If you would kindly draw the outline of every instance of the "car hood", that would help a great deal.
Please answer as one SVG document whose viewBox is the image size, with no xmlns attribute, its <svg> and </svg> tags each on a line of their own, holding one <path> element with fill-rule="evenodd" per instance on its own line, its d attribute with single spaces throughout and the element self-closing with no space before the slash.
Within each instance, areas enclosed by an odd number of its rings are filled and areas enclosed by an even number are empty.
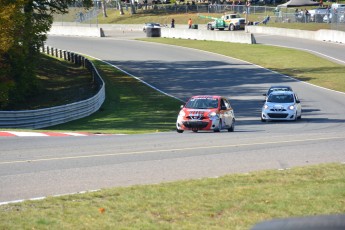
<svg viewBox="0 0 345 230">
<path fill-rule="evenodd" d="M 268 102 L 264 103 L 270 108 L 275 109 L 286 109 L 290 107 L 288 106 L 295 105 L 295 103 L 277 103 Z"/>
<path fill-rule="evenodd" d="M 207 115 L 212 112 L 216 112 L 219 110 L 215 108 L 216 109 L 196 109 L 184 108 L 182 109 L 185 113 L 185 116 L 198 117 L 205 116 L 209 116 Z"/>
</svg>

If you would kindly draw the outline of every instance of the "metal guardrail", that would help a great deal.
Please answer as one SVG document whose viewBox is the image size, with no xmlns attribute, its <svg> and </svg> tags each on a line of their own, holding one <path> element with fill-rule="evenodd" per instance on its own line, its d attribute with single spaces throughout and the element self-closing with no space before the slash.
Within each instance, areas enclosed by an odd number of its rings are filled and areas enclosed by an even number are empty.
<svg viewBox="0 0 345 230">
<path fill-rule="evenodd" d="M 91 98 L 81 101 L 65 105 L 35 110 L 11 111 L 0 111 L 0 128 L 26 128 L 35 129 L 42 128 L 64 123 L 91 115 L 93 113 L 99 110 L 105 99 L 105 84 L 92 62 L 80 55 L 75 53 L 46 46 L 47 47 L 42 47 L 41 51 L 50 55 L 58 57 L 76 64 L 77 65 L 82 65 L 92 73 L 93 80 L 98 87 L 98 92 Z"/>
</svg>

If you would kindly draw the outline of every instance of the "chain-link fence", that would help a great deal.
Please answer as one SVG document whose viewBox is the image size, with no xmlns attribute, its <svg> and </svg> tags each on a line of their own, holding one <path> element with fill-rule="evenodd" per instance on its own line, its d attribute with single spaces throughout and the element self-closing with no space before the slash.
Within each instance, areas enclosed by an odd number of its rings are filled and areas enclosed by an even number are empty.
<svg viewBox="0 0 345 230">
<path fill-rule="evenodd" d="M 247 8 L 245 5 L 219 4 L 154 4 L 151 0 L 151 3 L 141 4 L 140 1 L 133 5 L 129 3 L 121 1 L 106 1 L 106 9 L 111 9 L 122 10 L 125 12 L 134 13 L 161 14 L 174 14 L 197 13 L 217 13 L 221 14 L 230 12 L 244 15 L 248 14 L 248 20 L 253 21 L 261 21 L 268 16 L 270 16 L 270 21 L 278 23 L 326 23 L 330 24 L 330 29 L 345 31 L 345 11 L 331 12 L 320 12 L 311 10 L 307 14 L 303 11 L 293 8 L 282 8 L 263 6 L 252 6 Z M 88 10 L 85 10 L 81 5 L 77 3 L 69 7 L 69 13 L 65 15 L 55 15 L 54 20 L 55 24 L 64 25 L 69 25 L 73 24 L 77 25 L 98 26 L 98 21 L 97 17 L 103 10 L 101 1 L 94 1 L 94 6 Z"/>
<path fill-rule="evenodd" d="M 345 31 L 345 12 L 339 11 L 340 12 L 328 13 L 306 13 L 303 11 L 297 11 L 293 13 L 291 12 L 285 12 L 281 11 L 276 13 L 274 17 L 275 21 L 275 22 L 284 23 L 326 23 L 330 25 L 330 29 L 334 30 L 338 30 Z"/>
<path fill-rule="evenodd" d="M 97 17 L 100 12 L 97 6 L 96 8 L 95 6 L 90 9 L 86 10 L 86 9 L 82 7 L 70 6 L 67 14 L 55 14 L 54 17 L 54 24 L 63 25 L 69 25 L 73 24 L 78 26 L 83 25 L 98 26 L 98 17 Z"/>
</svg>

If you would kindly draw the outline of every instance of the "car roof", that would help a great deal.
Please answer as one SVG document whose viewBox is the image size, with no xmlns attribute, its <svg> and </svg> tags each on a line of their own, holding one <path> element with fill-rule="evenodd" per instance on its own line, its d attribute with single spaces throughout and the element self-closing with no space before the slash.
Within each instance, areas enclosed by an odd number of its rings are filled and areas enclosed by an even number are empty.
<svg viewBox="0 0 345 230">
<path fill-rule="evenodd" d="M 222 96 L 216 95 L 197 95 L 195 96 L 190 97 L 192 98 L 222 98 Z"/>
<path fill-rule="evenodd" d="M 276 86 L 271 86 L 270 89 L 273 88 L 290 88 L 291 90 L 291 87 L 286 85 L 274 85 Z"/>
</svg>

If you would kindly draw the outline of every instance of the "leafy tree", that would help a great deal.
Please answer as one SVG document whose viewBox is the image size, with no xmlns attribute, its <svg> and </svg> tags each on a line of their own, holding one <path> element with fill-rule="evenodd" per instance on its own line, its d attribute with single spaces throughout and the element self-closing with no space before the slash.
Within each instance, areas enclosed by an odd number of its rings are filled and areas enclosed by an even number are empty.
<svg viewBox="0 0 345 230">
<path fill-rule="evenodd" d="M 20 26 L 24 21 L 24 16 L 20 13 L 21 7 L 26 0 L 19 0 L 16 2 L 12 2 L 0 0 L 0 29 L 1 33 L 0 40 L 0 107 L 7 104 L 9 99 L 8 97 L 10 89 L 14 87 L 14 80 L 11 75 L 13 67 L 10 61 L 12 55 L 13 55 L 15 44 L 18 44 L 17 35 L 23 30 Z"/>
<path fill-rule="evenodd" d="M 92 6 L 92 0 L 4 0 L 0 0 L 0 29 L 1 33 L 0 42 L 0 108 L 6 108 L 10 103 L 23 102 L 37 91 L 36 77 L 34 71 L 37 66 L 38 50 L 47 38 L 46 34 L 50 29 L 53 22 L 53 14 L 64 14 L 68 12 L 68 6 L 76 2 L 82 3 L 87 8 Z"/>
</svg>

